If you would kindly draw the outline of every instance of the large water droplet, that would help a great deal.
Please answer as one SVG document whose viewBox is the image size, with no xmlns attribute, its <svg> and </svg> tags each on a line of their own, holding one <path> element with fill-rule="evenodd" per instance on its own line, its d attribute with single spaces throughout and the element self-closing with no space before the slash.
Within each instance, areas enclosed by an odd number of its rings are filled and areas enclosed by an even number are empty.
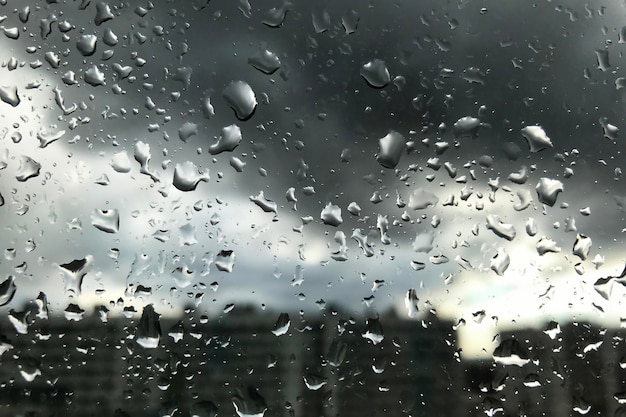
<svg viewBox="0 0 626 417">
<path fill-rule="evenodd" d="M 227 104 L 234 110 L 238 119 L 243 120 L 249 119 L 253 114 L 257 106 L 257 102 L 255 94 L 249 84 L 243 81 L 235 81 L 231 83 L 223 90 L 222 95 Z"/>
<path fill-rule="evenodd" d="M 386 168 L 395 168 L 399 162 L 405 145 L 405 138 L 399 133 L 392 130 L 384 137 L 379 139 L 379 153 L 376 158 L 380 165 Z"/>
<path fill-rule="evenodd" d="M 340 366 L 343 362 L 347 353 L 347 345 L 342 341 L 338 339 L 334 339 L 331 343 L 326 354 L 326 358 L 330 366 L 336 367 Z"/>
<path fill-rule="evenodd" d="M 232 124 L 232 125 L 222 128 L 221 135 L 216 143 L 209 147 L 209 154 L 214 155 L 227 151 L 233 151 L 240 143 L 242 139 L 242 135 L 241 130 L 236 124 Z"/>
<path fill-rule="evenodd" d="M 136 340 L 139 345 L 147 349 L 152 349 L 158 347 L 161 334 L 161 329 L 159 321 L 159 314 L 154 309 L 153 304 L 148 304 L 143 309 L 142 315 L 136 329 Z"/>
<path fill-rule="evenodd" d="M 237 389 L 235 393 L 231 398 L 235 410 L 239 417 L 263 417 L 263 416 L 267 409 L 266 401 L 261 396 L 256 389 L 252 387 L 248 387 L 244 393 L 241 389 Z"/>
<path fill-rule="evenodd" d="M 279 58 L 277 54 L 266 49 L 262 49 L 248 59 L 248 63 L 260 71 L 266 74 L 272 74 L 280 67 L 281 63 Z"/>
<path fill-rule="evenodd" d="M 233 270 L 235 262 L 235 254 L 233 250 L 221 250 L 217 255 L 215 261 L 215 265 L 218 270 L 224 272 L 231 273 Z"/>
<path fill-rule="evenodd" d="M 541 126 L 525 126 L 521 131 L 521 133 L 527 141 L 531 152 L 535 153 L 548 148 L 552 148 L 553 144 Z"/>
<path fill-rule="evenodd" d="M 410 209 L 417 210 L 425 209 L 430 206 L 434 206 L 439 202 L 438 197 L 434 194 L 427 191 L 421 188 L 418 188 L 412 192 L 409 197 L 409 201 L 408 205 Z"/>
<path fill-rule="evenodd" d="M 193 162 L 188 161 L 176 165 L 174 170 L 173 183 L 174 187 L 181 191 L 187 192 L 195 190 L 197 186 L 200 182 L 208 182 L 210 178 L 208 169 L 200 170 Z"/>
<path fill-rule="evenodd" d="M 379 59 L 375 59 L 365 64 L 361 67 L 360 74 L 365 80 L 369 85 L 375 88 L 382 88 L 389 84 L 391 80 L 389 72 L 384 61 Z"/>
<path fill-rule="evenodd" d="M 384 337 L 382 326 L 378 318 L 374 319 L 367 319 L 365 332 L 362 335 L 362 337 L 371 341 L 375 345 L 380 343 L 383 341 Z"/>
<path fill-rule="evenodd" d="M 405 296 L 405 306 L 407 310 L 408 317 L 413 318 L 417 316 L 419 311 L 418 308 L 418 304 L 419 300 L 417 296 L 417 293 L 415 289 L 411 288 L 407 292 Z"/>
<path fill-rule="evenodd" d="M 487 229 L 491 230 L 498 236 L 506 239 L 510 241 L 514 239 L 516 235 L 516 230 L 512 224 L 503 223 L 500 219 L 498 215 L 491 214 L 487 216 Z"/>
<path fill-rule="evenodd" d="M 281 336 L 287 333 L 291 324 L 289 316 L 287 313 L 281 313 L 278 318 L 272 330 L 272 333 L 277 336 Z"/>
<path fill-rule="evenodd" d="M 577 256 L 582 260 L 586 260 L 589 254 L 592 244 L 592 242 L 590 238 L 582 234 L 578 234 L 576 238 L 575 242 L 573 246 L 573 254 Z"/>
<path fill-rule="evenodd" d="M 310 372 L 308 372 L 303 375 L 303 379 L 305 384 L 308 389 L 314 391 L 318 390 L 327 384 L 327 380 L 323 376 Z"/>
<path fill-rule="evenodd" d="M 453 127 L 454 133 L 457 138 L 468 137 L 473 138 L 477 137 L 479 130 L 482 125 L 481 121 L 478 119 L 470 116 L 466 116 L 459 119 L 454 123 Z"/>
<path fill-rule="evenodd" d="M 80 295 L 83 280 L 90 268 L 93 262 L 93 256 L 89 255 L 81 259 L 76 259 L 66 264 L 59 265 L 63 277 L 66 294 L 77 296 Z"/>
<path fill-rule="evenodd" d="M 16 179 L 21 182 L 24 182 L 29 179 L 38 176 L 40 172 L 41 166 L 38 162 L 27 156 L 22 156 L 20 160 L 20 164 L 16 174 Z"/>
<path fill-rule="evenodd" d="M 190 411 L 191 417 L 217 417 L 218 409 L 214 403 L 210 401 L 203 400 L 197 402 L 192 405 Z"/>
<path fill-rule="evenodd" d="M 13 107 L 17 107 L 20 103 L 20 99 L 18 93 L 17 86 L 13 85 L 8 86 L 0 86 L 0 100 L 6 103 L 11 105 Z"/>
<path fill-rule="evenodd" d="M 17 288 L 15 282 L 15 277 L 11 275 L 7 277 L 7 279 L 0 283 L 0 306 L 3 306 L 11 302 L 16 292 Z"/>
<path fill-rule="evenodd" d="M 510 264 L 510 258 L 508 254 L 502 249 L 498 249 L 497 253 L 491 258 L 490 267 L 497 275 L 502 276 L 508 268 Z"/>
<path fill-rule="evenodd" d="M 563 191 L 563 184 L 561 181 L 548 178 L 542 177 L 538 183 L 536 187 L 536 191 L 538 195 L 538 200 L 542 203 L 552 207 L 556 202 L 558 194 Z"/>
<path fill-rule="evenodd" d="M 503 365 L 512 365 L 523 366 L 530 362 L 527 353 L 520 343 L 520 342 L 515 339 L 505 339 L 499 346 L 495 348 L 493 355 L 494 361 Z"/>
<path fill-rule="evenodd" d="M 128 173 L 131 169 L 131 162 L 126 151 L 121 151 L 113 155 L 112 159 L 110 164 L 114 171 L 121 173 Z"/>
<path fill-rule="evenodd" d="M 265 212 L 270 212 L 277 213 L 277 203 L 273 201 L 266 199 L 262 190 L 255 196 L 250 196 L 249 199 L 253 202 Z"/>
<path fill-rule="evenodd" d="M 327 203 L 327 204 L 321 212 L 320 217 L 324 224 L 336 227 L 340 225 L 343 221 L 341 213 L 341 208 L 338 206 L 331 203 Z"/>
<path fill-rule="evenodd" d="M 77 42 L 76 46 L 78 50 L 82 56 L 89 56 L 93 55 L 96 49 L 97 39 L 96 35 L 90 34 L 92 35 L 82 35 Z"/>
<path fill-rule="evenodd" d="M 195 123 L 190 122 L 186 122 L 179 128 L 178 132 L 179 138 L 181 141 L 186 142 L 190 137 L 195 136 L 198 132 L 198 125 Z"/>
<path fill-rule="evenodd" d="M 105 84 L 105 74 L 95 65 L 91 66 L 84 74 L 84 78 L 85 82 L 92 86 L 96 87 Z"/>
<path fill-rule="evenodd" d="M 117 233 L 119 230 L 120 219 L 119 216 L 119 210 L 115 209 L 97 209 L 93 212 L 91 217 L 92 225 L 99 230 L 103 231 L 107 233 Z"/>
</svg>

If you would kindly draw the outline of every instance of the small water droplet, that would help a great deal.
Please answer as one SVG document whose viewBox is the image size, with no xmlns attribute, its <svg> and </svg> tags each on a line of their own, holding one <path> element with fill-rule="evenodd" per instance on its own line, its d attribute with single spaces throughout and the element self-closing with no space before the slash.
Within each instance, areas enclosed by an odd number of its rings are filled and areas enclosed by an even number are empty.
<svg viewBox="0 0 626 417">
<path fill-rule="evenodd" d="M 419 299 L 418 299 L 416 290 L 412 288 L 407 291 L 405 298 L 405 306 L 407 310 L 408 317 L 413 318 L 417 316 L 419 311 L 418 306 Z"/>
<path fill-rule="evenodd" d="M 491 258 L 490 267 L 496 274 L 500 276 L 504 275 L 504 273 L 508 268 L 510 264 L 510 258 L 508 254 L 502 249 L 498 249 L 497 253 Z"/>
<path fill-rule="evenodd" d="M 366 319 L 366 327 L 365 331 L 362 335 L 362 337 L 371 341 L 375 346 L 383 341 L 384 337 L 382 326 L 378 318 L 374 319 Z"/>
<path fill-rule="evenodd" d="M 224 272 L 231 273 L 233 270 L 235 262 L 235 254 L 233 250 L 221 250 L 217 255 L 215 261 L 215 266 L 219 271 Z"/>
<path fill-rule="evenodd" d="M 287 333 L 291 324 L 289 316 L 287 313 L 281 313 L 278 318 L 272 330 L 272 333 L 276 336 L 281 336 Z"/>
</svg>

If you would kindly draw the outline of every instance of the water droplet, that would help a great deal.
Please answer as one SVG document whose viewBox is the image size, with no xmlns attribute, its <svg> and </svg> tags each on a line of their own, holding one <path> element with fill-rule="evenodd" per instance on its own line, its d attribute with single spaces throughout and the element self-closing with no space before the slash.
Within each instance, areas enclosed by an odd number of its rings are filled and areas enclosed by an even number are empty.
<svg viewBox="0 0 626 417">
<path fill-rule="evenodd" d="M 19 30 L 17 27 L 13 27 L 9 28 L 3 27 L 3 31 L 6 37 L 10 39 L 15 40 L 19 38 Z"/>
<path fill-rule="evenodd" d="M 520 343 L 520 342 L 515 339 L 506 339 L 494 350 L 493 355 L 494 361 L 503 365 L 510 365 L 523 366 L 530 362 L 528 355 Z"/>
<path fill-rule="evenodd" d="M 240 143 L 242 139 L 242 135 L 241 130 L 236 124 L 232 124 L 232 125 L 222 128 L 221 134 L 217 142 L 209 147 L 209 153 L 212 155 L 216 155 L 226 151 L 233 151 Z"/>
<path fill-rule="evenodd" d="M 350 10 L 342 17 L 341 22 L 343 27 L 346 34 L 352 34 L 356 32 L 360 19 L 360 15 L 354 10 Z"/>
<path fill-rule="evenodd" d="M 36 177 L 40 174 L 41 166 L 38 162 L 27 156 L 22 156 L 20 160 L 20 164 L 16 174 L 16 179 L 20 182 L 24 182 L 31 178 Z"/>
<path fill-rule="evenodd" d="M 106 28 L 103 37 L 103 41 L 106 45 L 111 46 L 115 46 L 118 42 L 118 38 L 116 34 L 109 28 Z"/>
<path fill-rule="evenodd" d="M 262 23 L 270 27 L 276 28 L 281 26 L 283 23 L 289 10 L 289 6 L 291 6 L 290 0 L 284 0 L 282 5 L 280 7 L 276 7 L 269 9 L 263 18 Z"/>
<path fill-rule="evenodd" d="M 563 191 L 563 184 L 561 181 L 548 178 L 542 177 L 538 183 L 536 187 L 536 191 L 538 195 L 538 200 L 542 203 L 552 207 L 556 202 L 558 194 Z"/>
<path fill-rule="evenodd" d="M 28 334 L 30 310 L 25 310 L 19 312 L 12 309 L 9 311 L 8 318 L 9 320 L 18 334 Z"/>
<path fill-rule="evenodd" d="M 157 348 L 158 347 L 161 335 L 161 329 L 159 321 L 159 314 L 154 309 L 153 304 L 148 304 L 143 309 L 142 315 L 136 329 L 136 340 L 138 344 L 144 348 L 149 349 Z"/>
<path fill-rule="evenodd" d="M 250 196 L 249 199 L 253 202 L 265 212 L 270 212 L 277 213 L 277 203 L 273 201 L 266 199 L 263 191 L 259 191 L 259 193 L 255 196 Z"/>
<path fill-rule="evenodd" d="M 272 330 L 272 333 L 276 336 L 281 336 L 287 333 L 291 324 L 289 316 L 287 313 L 281 313 L 278 318 Z"/>
<path fill-rule="evenodd" d="M 490 267 L 497 275 L 502 276 L 508 268 L 510 264 L 510 258 L 508 254 L 502 249 L 498 249 L 497 253 L 491 258 Z"/>
<path fill-rule="evenodd" d="M 191 407 L 190 411 L 191 417 L 217 417 L 218 412 L 218 408 L 213 402 L 209 401 L 199 401 L 194 403 Z"/>
<path fill-rule="evenodd" d="M 582 260 L 586 260 L 589 254 L 592 244 L 592 242 L 590 238 L 582 234 L 578 234 L 576 238 L 575 242 L 573 246 L 573 254 L 577 256 Z"/>
<path fill-rule="evenodd" d="M 409 199 L 408 208 L 415 210 L 419 210 L 427 208 L 431 206 L 435 206 L 439 201 L 438 197 L 434 194 L 427 191 L 421 188 L 418 188 L 410 194 Z"/>
<path fill-rule="evenodd" d="M 198 132 L 198 125 L 195 123 L 190 122 L 186 122 L 179 128 L 178 132 L 179 138 L 181 141 L 186 142 L 190 137 L 195 136 Z"/>
<path fill-rule="evenodd" d="M 305 384 L 308 389 L 314 391 L 318 390 L 327 384 L 327 380 L 323 376 L 309 372 L 308 372 L 303 375 L 303 379 Z"/>
<path fill-rule="evenodd" d="M 343 221 L 341 213 L 341 208 L 338 206 L 331 203 L 327 203 L 326 207 L 321 211 L 320 218 L 324 224 L 336 227 L 340 225 Z"/>
<path fill-rule="evenodd" d="M 430 231 L 420 233 L 418 232 L 412 244 L 412 247 L 415 252 L 421 252 L 426 253 L 430 252 L 433 248 L 434 232 Z"/>
<path fill-rule="evenodd" d="M 41 376 L 42 375 L 40 362 L 36 359 L 28 356 L 20 357 L 20 362 L 18 365 L 21 375 L 25 381 L 29 382 L 33 382 L 37 376 Z"/>
<path fill-rule="evenodd" d="M 611 66 L 609 58 L 609 51 L 607 50 L 595 50 L 595 52 L 597 60 L 597 68 L 601 70 L 602 71 L 607 71 Z"/>
<path fill-rule="evenodd" d="M 126 151 L 121 151 L 113 155 L 110 165 L 114 171 L 121 173 L 128 173 L 131 169 L 131 162 Z"/>
<path fill-rule="evenodd" d="M 90 268 L 93 261 L 93 256 L 89 255 L 87 257 L 80 259 L 76 259 L 66 264 L 59 265 L 63 277 L 66 294 L 73 295 L 80 295 L 83 280 Z"/>
<path fill-rule="evenodd" d="M 10 86 L 0 86 L 0 100 L 6 103 L 11 105 L 13 107 L 17 107 L 20 103 L 20 99 L 18 93 L 17 86 L 12 85 Z"/>
<path fill-rule="evenodd" d="M 339 367 L 343 362 L 347 353 L 347 345 L 342 341 L 338 339 L 333 339 L 329 347 L 326 355 L 326 359 L 328 362 L 328 364 L 334 367 Z"/>
<path fill-rule="evenodd" d="M 527 141 L 529 146 L 530 152 L 535 153 L 548 148 L 553 148 L 553 144 L 541 126 L 526 126 L 520 132 Z"/>
<path fill-rule="evenodd" d="M 9 275 L 6 280 L 0 283 L 0 306 L 4 306 L 11 302 L 16 292 L 17 288 L 15 282 L 15 276 Z"/>
<path fill-rule="evenodd" d="M 380 343 L 383 341 L 384 337 L 382 326 L 378 318 L 374 319 L 366 319 L 366 327 L 365 331 L 362 335 L 362 337 L 371 341 L 375 345 Z"/>
<path fill-rule="evenodd" d="M 107 3 L 103 2 L 98 2 L 96 5 L 96 15 L 94 19 L 94 23 L 98 26 L 114 18 L 114 16 L 111 11 L 110 7 Z"/>
<path fill-rule="evenodd" d="M 231 273 L 233 270 L 235 262 L 235 254 L 233 250 L 221 250 L 217 255 L 215 261 L 215 265 L 218 270 L 224 272 Z"/>
<path fill-rule="evenodd" d="M 105 76 L 103 72 L 99 70 L 99 68 L 95 65 L 91 66 L 84 74 L 84 78 L 85 82 L 92 86 L 96 87 L 105 84 Z"/>
<path fill-rule="evenodd" d="M 119 215 L 119 210 L 115 209 L 95 209 L 91 216 L 92 225 L 99 230 L 103 231 L 107 233 L 117 233 L 119 230 L 119 224 L 120 220 Z"/>
<path fill-rule="evenodd" d="M 236 115 L 239 120 L 247 120 L 252 116 L 257 106 L 257 102 L 255 94 L 249 84 L 243 81 L 235 81 L 231 83 L 223 90 L 222 95 L 227 104 L 234 110 Z"/>
<path fill-rule="evenodd" d="M 407 310 L 408 317 L 413 318 L 417 316 L 419 311 L 418 308 L 418 304 L 419 300 L 415 289 L 411 288 L 407 292 L 405 296 L 405 306 Z"/>
<path fill-rule="evenodd" d="M 96 35 L 90 34 L 92 35 L 82 35 L 78 41 L 77 40 L 76 46 L 78 50 L 82 56 L 90 56 L 94 54 L 96 50 L 97 39 Z"/>
<path fill-rule="evenodd" d="M 50 131 L 43 129 L 37 132 L 36 136 L 40 143 L 39 148 L 46 148 L 50 144 L 56 141 L 62 137 L 66 133 L 65 130 L 54 131 Z"/>
<path fill-rule="evenodd" d="M 262 49 L 248 59 L 248 63 L 260 71 L 266 74 L 272 74 L 280 67 L 281 63 L 279 58 L 277 54 L 266 49 Z"/>
<path fill-rule="evenodd" d="M 208 182 L 210 178 L 208 169 L 200 170 L 194 163 L 187 161 L 181 164 L 176 164 L 174 171 L 173 182 L 174 187 L 181 191 L 186 192 L 195 190 L 197 186 L 200 182 Z"/>
<path fill-rule="evenodd" d="M 365 64 L 361 67 L 360 74 L 365 80 L 369 85 L 375 88 L 382 88 L 389 84 L 391 80 L 389 72 L 384 61 L 379 59 L 375 59 Z"/>
<path fill-rule="evenodd" d="M 399 133 L 392 130 L 384 137 L 379 139 L 379 153 L 376 158 L 380 165 L 386 168 L 395 168 L 399 162 L 405 145 L 405 138 Z"/>
<path fill-rule="evenodd" d="M 512 224 L 503 223 L 500 219 L 498 215 L 487 215 L 487 229 L 491 230 L 498 236 L 506 239 L 510 241 L 514 239 L 516 235 L 516 230 Z"/>
<path fill-rule="evenodd" d="M 239 417 L 263 417 L 265 412 L 267 411 L 267 405 L 264 399 L 255 388 L 249 386 L 245 392 L 239 389 L 236 390 L 234 395 L 231 398 L 235 410 Z"/>
<path fill-rule="evenodd" d="M 70 303 L 64 311 L 64 315 L 67 321 L 80 321 L 83 319 L 85 312 L 81 307 L 76 304 L 72 303 Z"/>
<path fill-rule="evenodd" d="M 453 127 L 454 133 L 457 138 L 469 137 L 473 139 L 477 137 L 479 130 L 482 125 L 481 121 L 478 119 L 470 116 L 466 116 L 459 119 L 454 123 Z"/>
</svg>

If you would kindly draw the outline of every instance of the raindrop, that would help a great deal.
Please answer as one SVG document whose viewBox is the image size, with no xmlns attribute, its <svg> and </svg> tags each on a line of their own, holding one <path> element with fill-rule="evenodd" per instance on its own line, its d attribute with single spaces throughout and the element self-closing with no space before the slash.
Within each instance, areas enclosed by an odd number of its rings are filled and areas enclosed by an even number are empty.
<svg viewBox="0 0 626 417">
<path fill-rule="evenodd" d="M 0 86 L 0 100 L 6 103 L 11 105 L 13 107 L 17 107 L 20 103 L 20 99 L 18 95 L 17 86 L 12 85 L 10 86 Z"/>
<path fill-rule="evenodd" d="M 508 268 L 510 264 L 510 258 L 508 254 L 502 249 L 498 249 L 497 253 L 491 258 L 490 267 L 497 275 L 502 276 Z"/>
<path fill-rule="evenodd" d="M 276 336 L 281 336 L 287 333 L 291 324 L 289 316 L 287 313 L 281 313 L 278 318 L 272 330 L 272 333 Z"/>
<path fill-rule="evenodd" d="M 0 306 L 4 306 L 11 302 L 16 292 L 15 277 L 11 275 L 9 275 L 6 280 L 0 283 Z"/>
<path fill-rule="evenodd" d="M 305 384 L 308 389 L 314 391 L 318 390 L 327 384 L 327 379 L 322 376 L 309 372 L 308 372 L 303 375 L 303 379 Z"/>
<path fill-rule="evenodd" d="M 234 110 L 236 115 L 239 120 L 247 120 L 252 116 L 257 106 L 257 102 L 255 94 L 250 85 L 243 81 L 235 81 L 231 83 L 223 90 L 222 95 L 227 104 Z"/>
<path fill-rule="evenodd" d="M 386 168 L 395 168 L 399 162 L 405 145 L 405 138 L 399 133 L 392 130 L 384 137 L 379 139 L 379 153 L 376 158 L 380 165 Z"/>
<path fill-rule="evenodd" d="M 200 182 L 208 182 L 210 178 L 208 169 L 200 170 L 194 163 L 187 161 L 181 164 L 176 164 L 173 177 L 173 182 L 174 187 L 181 191 L 186 192 L 195 190 L 197 186 Z"/>
<path fill-rule="evenodd" d="M 461 118 L 454 123 L 453 127 L 454 133 L 457 138 L 469 137 L 473 139 L 477 137 L 479 130 L 482 125 L 481 121 L 479 119 L 469 116 Z"/>
<path fill-rule="evenodd" d="M 215 261 L 215 265 L 218 270 L 224 272 L 231 273 L 233 270 L 235 262 L 235 254 L 233 250 L 221 250 L 217 255 Z"/>
<path fill-rule="evenodd" d="M 338 206 L 331 203 L 327 203 L 326 207 L 321 211 L 320 218 L 324 224 L 336 227 L 340 225 L 343 221 L 341 213 L 341 208 Z"/>
<path fill-rule="evenodd" d="M 250 196 L 249 199 L 253 202 L 265 212 L 270 212 L 277 213 L 277 203 L 273 201 L 266 199 L 262 190 L 260 190 L 258 195 L 254 196 Z"/>
<path fill-rule="evenodd" d="M 413 318 L 418 315 L 418 302 L 419 300 L 415 289 L 412 288 L 407 291 L 405 298 L 405 306 L 407 310 L 408 317 Z"/>
<path fill-rule="evenodd" d="M 430 206 L 434 206 L 438 203 L 439 199 L 436 195 L 425 190 L 421 188 L 418 188 L 410 194 L 409 199 L 408 208 L 415 210 L 419 210 L 424 209 Z"/>
<path fill-rule="evenodd" d="M 375 88 L 382 88 L 389 84 L 391 80 L 389 72 L 386 66 L 385 62 L 379 59 L 375 59 L 365 64 L 361 67 L 360 74 L 365 80 L 369 85 Z"/>
<path fill-rule="evenodd" d="M 38 162 L 27 156 L 22 156 L 20 160 L 20 164 L 16 174 L 16 179 L 20 182 L 24 182 L 31 178 L 36 177 L 40 174 L 41 166 Z"/>
<path fill-rule="evenodd" d="M 91 217 L 92 225 L 99 230 L 103 231 L 107 233 L 117 233 L 119 230 L 119 224 L 120 220 L 119 215 L 119 210 L 115 209 L 106 209 L 102 210 L 98 209 L 95 209 Z"/>
<path fill-rule="evenodd" d="M 81 259 L 76 259 L 66 264 L 58 265 L 61 270 L 66 294 L 74 295 L 75 296 L 80 295 L 83 280 L 90 268 L 93 261 L 93 256 L 89 255 Z"/>
<path fill-rule="evenodd" d="M 92 86 L 96 87 L 105 84 L 105 77 L 104 73 L 100 71 L 96 65 L 94 65 L 85 71 L 84 78 L 85 82 Z"/>
<path fill-rule="evenodd" d="M 96 50 L 97 39 L 97 35 L 82 35 L 77 42 L 76 46 L 78 50 L 82 56 L 90 56 L 94 54 Z"/>
<path fill-rule="evenodd" d="M 112 159 L 110 164 L 114 171 L 121 173 L 128 173 L 131 169 L 131 162 L 126 151 L 121 151 L 113 155 Z"/>
<path fill-rule="evenodd" d="M 243 390 L 237 389 L 235 393 L 231 398 L 234 407 L 236 412 L 239 417 L 263 417 L 265 412 L 267 411 L 267 405 L 265 400 L 254 387 L 249 386 L 244 394 Z"/>
<path fill-rule="evenodd" d="M 155 312 L 154 308 L 152 304 L 148 304 L 143 309 L 142 315 L 136 329 L 136 340 L 139 345 L 147 349 L 152 349 L 158 347 L 161 334 L 161 329 L 159 321 L 159 314 Z"/>
<path fill-rule="evenodd" d="M 216 155 L 226 151 L 230 152 L 234 150 L 240 143 L 242 139 L 242 135 L 241 130 L 236 124 L 232 124 L 232 125 L 222 128 L 221 135 L 216 143 L 209 147 L 209 153 L 212 155 Z"/>
<path fill-rule="evenodd" d="M 365 331 L 362 335 L 362 337 L 371 341 L 375 346 L 383 341 L 384 337 L 382 326 L 378 318 L 374 319 L 366 319 L 366 326 Z"/>
<path fill-rule="evenodd" d="M 498 236 L 506 239 L 510 241 L 514 239 L 516 235 L 516 230 L 512 224 L 503 223 L 500 219 L 498 215 L 491 214 L 487 216 L 487 229 L 491 230 Z"/>
<path fill-rule="evenodd" d="M 536 191 L 540 202 L 549 206 L 552 207 L 556 202 L 558 194 L 563 191 L 563 184 L 561 181 L 548 178 L 542 177 L 538 183 L 536 187 Z"/>
<path fill-rule="evenodd" d="M 186 142 L 190 137 L 195 136 L 198 132 L 198 125 L 195 123 L 190 122 L 186 122 L 179 128 L 178 132 L 179 138 L 181 141 Z"/>
<path fill-rule="evenodd" d="M 529 146 L 530 152 L 535 153 L 548 148 L 552 148 L 553 144 L 541 126 L 526 126 L 520 132 L 527 141 Z"/>
<path fill-rule="evenodd" d="M 590 238 L 582 234 L 578 234 L 576 238 L 575 242 L 573 246 L 573 254 L 577 256 L 582 260 L 586 260 L 589 254 L 592 244 L 592 242 Z"/>
<path fill-rule="evenodd" d="M 515 339 L 506 339 L 494 350 L 493 355 L 494 361 L 503 365 L 510 365 L 523 366 L 530 362 L 528 355 L 520 343 L 520 342 Z"/>
<path fill-rule="evenodd" d="M 271 74 L 275 72 L 281 65 L 280 59 L 277 54 L 266 49 L 262 49 L 248 59 L 248 63 L 260 71 L 266 74 Z"/>
</svg>

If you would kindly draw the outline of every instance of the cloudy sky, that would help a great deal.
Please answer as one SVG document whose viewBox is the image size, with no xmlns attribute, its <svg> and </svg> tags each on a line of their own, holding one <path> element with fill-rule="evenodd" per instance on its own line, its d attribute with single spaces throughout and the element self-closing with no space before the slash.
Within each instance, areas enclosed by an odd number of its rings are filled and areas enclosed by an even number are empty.
<svg viewBox="0 0 626 417">
<path fill-rule="evenodd" d="M 76 2 L 32 5 L 28 12 L 17 3 L 3 6 L 2 127 L 0 186 L 4 250 L 2 276 L 14 275 L 17 291 L 13 301 L 0 309 L 19 308 L 43 290 L 56 314 L 73 302 L 85 309 L 122 298 L 127 307 L 154 303 L 159 314 L 173 313 L 199 299 L 199 311 L 220 312 L 227 304 L 251 304 L 279 311 L 317 311 L 322 301 L 353 311 L 383 312 L 392 307 L 405 315 L 404 294 L 415 287 L 420 310 L 436 309 L 445 319 L 466 320 L 473 333 L 480 329 L 583 319 L 619 326 L 624 289 L 616 282 L 609 297 L 602 297 L 593 286 L 598 278 L 619 275 L 624 266 L 625 192 L 621 173 L 624 147 L 619 131 L 623 124 L 622 29 L 623 3 L 615 1 L 601 7 L 494 1 L 452 3 L 399 1 L 282 3 L 278 1 L 160 1 L 151 8 L 140 2 L 118 5 L 93 2 L 81 10 Z M 79 295 L 68 291 L 60 266 L 87 257 L 91 260 Z M 546 194 L 562 187 L 552 207 Z M 152 288 L 151 294 L 134 294 L 138 285 Z M 541 202 L 535 187 L 543 180 L 544 197 Z M 40 165 L 39 175 L 24 179 L 34 166 Z M 497 253 L 500 274 L 490 268 Z M 175 187 L 175 174 L 188 186 Z"/>
</svg>

